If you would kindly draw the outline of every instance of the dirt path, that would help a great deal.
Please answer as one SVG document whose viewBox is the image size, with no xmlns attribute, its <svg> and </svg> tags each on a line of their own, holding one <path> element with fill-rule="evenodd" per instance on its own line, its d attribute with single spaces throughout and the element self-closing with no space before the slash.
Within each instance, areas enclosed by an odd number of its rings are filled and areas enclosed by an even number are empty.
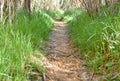
<svg viewBox="0 0 120 81">
<path fill-rule="evenodd" d="M 94 81 L 90 79 L 92 79 L 92 74 L 90 73 L 82 66 L 83 62 L 79 59 L 79 55 L 76 49 L 71 45 L 71 40 L 70 42 L 68 32 L 68 28 L 67 24 L 64 23 L 59 21 L 54 22 L 56 23 L 56 27 L 52 33 L 50 37 L 49 49 L 50 53 L 47 58 L 48 58 L 49 61 L 48 62 L 45 66 L 46 66 L 47 70 L 45 74 L 45 81 Z"/>
</svg>

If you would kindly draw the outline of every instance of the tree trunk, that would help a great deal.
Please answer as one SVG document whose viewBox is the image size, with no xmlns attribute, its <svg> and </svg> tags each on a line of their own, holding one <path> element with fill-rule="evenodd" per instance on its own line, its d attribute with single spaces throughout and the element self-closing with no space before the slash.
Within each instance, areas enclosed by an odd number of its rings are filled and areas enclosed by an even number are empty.
<svg viewBox="0 0 120 81">
<path fill-rule="evenodd" d="M 4 10 L 4 4 L 5 4 L 4 0 L 1 0 L 0 3 L 0 21 L 3 22 L 3 18 Z"/>
<path fill-rule="evenodd" d="M 26 10 L 29 14 L 31 10 L 30 6 L 31 8 L 31 0 L 24 0 L 24 6 L 25 12 Z"/>
<path fill-rule="evenodd" d="M 94 16 L 98 13 L 100 13 L 101 1 L 102 0 L 83 0 L 83 2 L 84 6 L 88 13 L 92 16 Z"/>
</svg>

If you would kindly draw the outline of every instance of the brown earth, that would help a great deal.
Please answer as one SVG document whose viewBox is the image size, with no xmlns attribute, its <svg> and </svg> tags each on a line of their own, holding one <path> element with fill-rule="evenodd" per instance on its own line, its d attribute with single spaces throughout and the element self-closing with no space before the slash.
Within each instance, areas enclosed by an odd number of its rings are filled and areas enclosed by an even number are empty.
<svg viewBox="0 0 120 81">
<path fill-rule="evenodd" d="M 47 69 L 45 73 L 44 80 L 45 81 L 93 81 L 93 73 L 89 72 L 86 68 L 81 65 L 83 65 L 83 61 L 79 58 L 80 56 L 78 55 L 80 55 L 76 48 L 73 47 L 69 37 L 68 30 L 68 25 L 65 23 L 59 21 L 55 21 L 56 27 L 51 34 L 50 39 L 49 46 L 48 44 L 49 49 L 48 47 L 50 53 L 47 57 L 48 61 L 45 64 L 46 69 Z"/>
</svg>

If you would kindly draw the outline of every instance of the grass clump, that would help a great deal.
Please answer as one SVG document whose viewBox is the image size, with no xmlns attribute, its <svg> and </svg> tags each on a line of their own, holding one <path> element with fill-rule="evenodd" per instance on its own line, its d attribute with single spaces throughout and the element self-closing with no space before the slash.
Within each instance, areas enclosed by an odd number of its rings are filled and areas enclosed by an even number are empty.
<svg viewBox="0 0 120 81">
<path fill-rule="evenodd" d="M 26 78 L 24 77 L 27 77 L 25 69 L 26 61 L 25 62 L 25 57 L 31 54 L 32 50 L 31 46 L 32 46 L 31 42 L 30 41 L 31 38 L 28 36 L 24 35 L 19 31 L 13 31 L 11 27 L 8 26 L 6 27 L 1 26 L 0 29 L 1 30 L 0 33 L 0 40 L 1 38 L 0 43 L 0 80 L 3 81 L 26 81 Z"/>
<path fill-rule="evenodd" d="M 51 17 L 51 18 L 55 19 L 63 16 L 64 12 L 63 10 L 54 11 L 50 10 L 45 10 L 43 11 Z"/>
<path fill-rule="evenodd" d="M 69 22 L 73 20 L 74 18 L 78 18 L 76 17 L 81 14 L 81 9 L 79 8 L 72 8 L 74 9 L 70 9 L 64 12 L 63 19 L 64 22 Z"/>
<path fill-rule="evenodd" d="M 54 26 L 53 21 L 51 17 L 45 13 L 41 11 L 37 12 L 32 13 L 32 14 L 29 18 L 29 15 L 24 15 L 24 13 L 22 13 L 18 14 L 18 16 L 15 21 L 17 22 L 14 22 L 14 24 L 15 28 L 19 29 L 23 34 L 27 35 L 31 35 L 31 42 L 33 43 L 33 47 L 38 48 L 39 48 L 41 44 L 43 44 L 44 41 L 44 44 L 47 39 L 48 41 L 49 34 L 52 29 Z M 17 25 L 20 24 L 22 25 Z M 24 24 L 21 24 L 22 23 Z"/>
<path fill-rule="evenodd" d="M 115 15 L 109 15 L 106 13 L 101 14 L 100 16 L 96 16 L 95 18 L 90 17 L 86 12 L 82 12 L 82 13 L 78 18 L 73 20 L 70 24 L 70 28 L 69 31 L 71 35 L 71 37 L 74 43 L 78 48 L 81 52 L 81 58 L 85 59 L 86 60 L 86 64 L 85 65 L 90 68 L 96 73 L 99 73 L 105 75 L 109 77 L 112 77 L 120 72 L 120 53 L 119 54 L 120 48 L 120 18 L 119 14 Z M 120 77 L 116 77 L 116 78 L 120 78 Z"/>
<path fill-rule="evenodd" d="M 41 62 L 41 64 L 35 63 L 37 62 L 33 58 L 41 59 L 38 61 L 41 61 L 43 56 L 41 52 L 41 50 L 36 54 L 35 50 L 37 50 L 45 45 L 45 41 L 47 41 L 50 32 L 54 26 L 52 19 L 46 14 L 42 12 L 35 12 L 30 15 L 32 16 L 30 16 L 23 12 L 22 12 L 18 14 L 17 14 L 16 18 L 13 23 L 12 25 L 6 24 L 4 25 L 0 24 L 0 81 L 27 81 L 30 77 L 28 74 L 34 69 L 38 69 L 42 71 L 43 71 L 43 67 Z M 40 58 L 37 57 L 39 56 Z M 33 62 L 30 62 L 31 61 Z"/>
</svg>

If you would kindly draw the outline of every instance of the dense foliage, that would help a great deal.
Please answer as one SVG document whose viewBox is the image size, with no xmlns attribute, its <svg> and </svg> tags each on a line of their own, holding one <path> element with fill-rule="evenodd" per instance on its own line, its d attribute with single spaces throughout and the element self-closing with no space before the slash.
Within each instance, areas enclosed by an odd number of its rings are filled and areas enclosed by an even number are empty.
<svg viewBox="0 0 120 81">
<path fill-rule="evenodd" d="M 114 15 L 110 15 L 110 14 L 104 12 L 93 18 L 89 16 L 86 12 L 84 12 L 81 14 L 70 23 L 70 31 L 69 31 L 74 44 L 76 45 L 81 52 L 80 54 L 82 59 L 85 59 L 86 61 L 85 66 L 89 67 L 90 68 L 96 73 L 98 73 L 106 75 L 106 77 L 113 77 L 111 76 L 115 75 L 120 72 L 120 52 L 119 54 L 120 48 L 120 15 L 119 13 Z"/>
<path fill-rule="evenodd" d="M 77 18 L 77 16 L 81 14 L 81 12 L 80 8 L 74 8 L 67 10 L 64 12 L 63 19 L 65 22 L 69 22 L 75 18 Z"/>
<path fill-rule="evenodd" d="M 35 12 L 30 16 L 25 13 L 22 12 L 18 14 L 17 17 L 13 23 L 13 25 L 9 25 L 9 23 L 5 25 L 0 25 L 0 81 L 27 81 L 28 77 L 29 79 L 28 74 L 31 70 L 32 71 L 33 66 L 29 67 L 27 66 L 29 65 L 27 60 L 34 60 L 33 58 L 31 59 L 30 56 L 34 54 L 34 50 L 38 50 L 41 46 L 44 46 L 45 41 L 49 39 L 48 38 L 50 32 L 54 26 L 53 21 L 48 15 L 42 12 Z M 41 69 L 42 66 L 40 67 L 37 68 Z M 35 61 L 34 64 L 35 66 Z M 40 62 L 39 65 L 40 66 Z M 30 69 L 27 69 L 28 68 Z"/>
<path fill-rule="evenodd" d="M 81 53 L 80 54 L 81 58 L 85 60 L 86 62 L 84 65 L 90 68 L 94 73 L 104 75 L 107 81 L 110 81 L 112 77 L 117 76 L 114 79 L 118 81 L 120 80 L 120 76 L 119 78 L 120 72 L 120 37 L 120 13 L 119 0 L 42 0 L 0 0 L 0 35 L 0 81 L 26 81 L 34 77 L 31 73 L 32 72 L 37 70 L 39 73 L 44 71 L 44 68 L 41 61 L 44 56 L 42 51 L 48 51 L 46 50 L 45 49 L 45 45 L 48 40 L 49 35 L 54 26 L 54 24 L 53 19 L 60 20 L 64 19 L 63 20 L 64 22 L 68 22 L 70 24 L 69 33 L 73 42 Z M 80 10 L 80 8 L 85 10 L 84 11 Z"/>
</svg>

